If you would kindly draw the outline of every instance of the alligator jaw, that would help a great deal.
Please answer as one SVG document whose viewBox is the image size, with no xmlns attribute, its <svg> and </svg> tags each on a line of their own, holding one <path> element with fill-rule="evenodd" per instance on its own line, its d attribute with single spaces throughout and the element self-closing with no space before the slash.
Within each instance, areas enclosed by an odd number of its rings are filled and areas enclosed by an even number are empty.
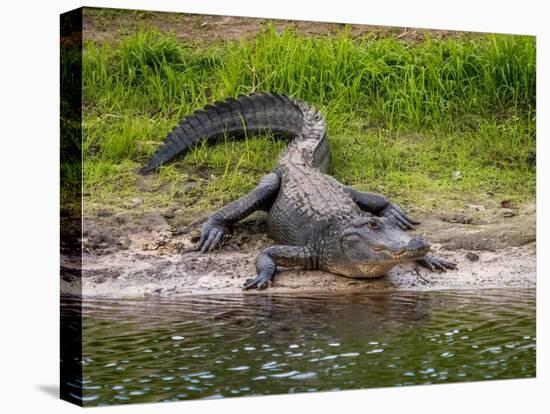
<svg viewBox="0 0 550 414">
<path fill-rule="evenodd" d="M 381 277 L 387 274 L 387 272 L 399 263 L 397 262 L 387 261 L 389 262 L 366 264 L 357 266 L 359 271 L 359 273 L 349 276 L 355 278 L 374 278 Z"/>
<path fill-rule="evenodd" d="M 430 248 L 422 248 L 420 249 L 411 250 L 407 249 L 403 249 L 395 252 L 390 252 L 395 259 L 400 261 L 402 260 L 406 260 L 408 261 L 422 258 L 428 253 L 429 249 Z"/>
<path fill-rule="evenodd" d="M 391 257 L 397 261 L 407 260 L 408 261 L 422 258 L 428 253 L 429 249 L 428 247 L 421 248 L 415 249 L 409 249 L 405 248 L 398 250 L 392 250 L 385 248 L 381 246 L 374 246 L 370 248 L 375 252 L 379 253 L 384 252 L 388 253 Z"/>
</svg>

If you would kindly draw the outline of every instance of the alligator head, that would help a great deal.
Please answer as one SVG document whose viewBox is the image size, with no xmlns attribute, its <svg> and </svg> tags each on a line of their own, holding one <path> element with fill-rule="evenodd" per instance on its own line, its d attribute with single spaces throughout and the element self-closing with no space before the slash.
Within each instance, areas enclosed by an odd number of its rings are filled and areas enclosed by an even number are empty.
<svg viewBox="0 0 550 414">
<path fill-rule="evenodd" d="M 366 278 L 382 276 L 397 264 L 422 259 L 429 251 L 429 243 L 418 237 L 412 237 L 392 222 L 385 218 L 366 214 L 353 219 L 341 226 L 337 236 L 339 240 L 331 244 L 330 260 L 327 264 L 327 270 L 347 276 L 359 278 Z"/>
</svg>

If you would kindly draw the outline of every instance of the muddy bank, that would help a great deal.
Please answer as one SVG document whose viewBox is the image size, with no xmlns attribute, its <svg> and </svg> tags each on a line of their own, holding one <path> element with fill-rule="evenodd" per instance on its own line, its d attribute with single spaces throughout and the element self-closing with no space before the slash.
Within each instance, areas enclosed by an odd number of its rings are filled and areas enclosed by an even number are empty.
<svg viewBox="0 0 550 414">
<path fill-rule="evenodd" d="M 176 215 L 145 212 L 132 216 L 125 213 L 115 214 L 107 210 L 100 210 L 84 220 L 82 286 L 83 294 L 88 297 L 126 297 L 161 296 L 166 297 L 202 293 L 241 293 L 243 282 L 254 274 L 256 256 L 264 248 L 273 243 L 266 235 L 265 215 L 256 213 L 235 227 L 220 249 L 208 254 L 198 253 L 193 249 L 203 217 L 184 218 Z M 435 253 L 458 264 L 458 270 L 435 274 L 421 267 L 418 274 L 412 265 L 402 265 L 395 268 L 386 276 L 378 279 L 364 280 L 352 279 L 320 271 L 308 271 L 286 269 L 277 273 L 273 287 L 264 292 L 281 292 L 345 291 L 356 292 L 369 291 L 520 287 L 536 287 L 535 214 L 534 204 L 515 208 L 486 208 L 482 206 L 470 205 L 447 214 L 429 211 L 414 213 L 423 222 L 416 231 L 430 241 Z M 62 259 L 62 292 L 78 293 L 77 266 L 80 261 L 65 255 Z"/>
</svg>

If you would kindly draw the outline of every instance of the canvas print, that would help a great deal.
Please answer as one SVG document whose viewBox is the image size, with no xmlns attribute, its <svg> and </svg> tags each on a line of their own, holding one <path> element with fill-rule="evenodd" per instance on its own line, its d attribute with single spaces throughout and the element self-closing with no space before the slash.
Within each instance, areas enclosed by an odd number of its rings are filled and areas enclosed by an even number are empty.
<svg viewBox="0 0 550 414">
<path fill-rule="evenodd" d="M 83 8 L 61 15 L 61 399 L 87 406 L 255 396 L 536 377 L 535 256 L 536 96 L 536 40 L 533 36 L 143 11 Z"/>
</svg>

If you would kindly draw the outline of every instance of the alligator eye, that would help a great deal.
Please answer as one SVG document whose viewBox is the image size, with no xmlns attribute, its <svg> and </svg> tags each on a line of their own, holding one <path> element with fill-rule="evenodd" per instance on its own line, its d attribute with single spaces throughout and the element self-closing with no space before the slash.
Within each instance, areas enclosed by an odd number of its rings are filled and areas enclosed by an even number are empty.
<svg viewBox="0 0 550 414">
<path fill-rule="evenodd" d="M 378 230 L 380 229 L 380 225 L 375 221 L 370 221 L 369 220 L 368 225 L 371 229 Z"/>
</svg>

